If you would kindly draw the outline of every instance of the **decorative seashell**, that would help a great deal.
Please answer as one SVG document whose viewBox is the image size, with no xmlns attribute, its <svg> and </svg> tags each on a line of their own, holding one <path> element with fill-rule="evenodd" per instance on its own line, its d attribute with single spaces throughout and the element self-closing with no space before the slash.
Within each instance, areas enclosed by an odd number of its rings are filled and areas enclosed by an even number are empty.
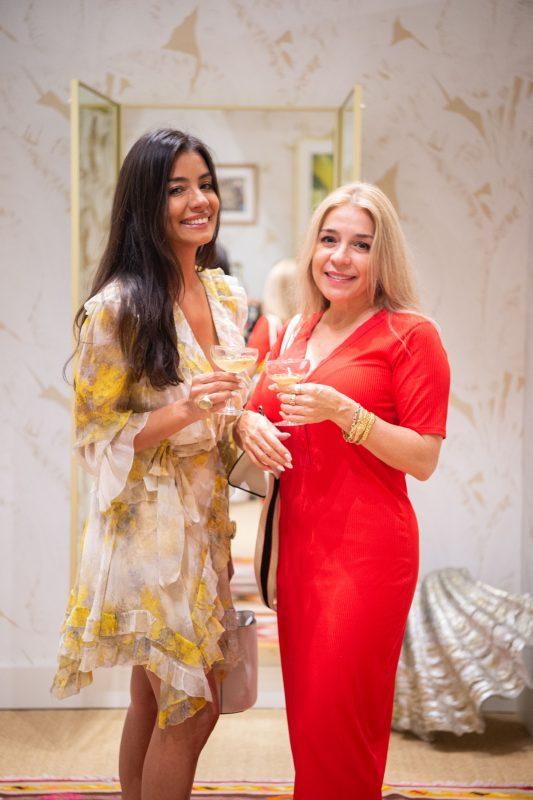
<svg viewBox="0 0 533 800">
<path fill-rule="evenodd" d="M 484 722 L 480 709 L 486 699 L 495 695 L 507 698 L 515 698 L 529 682 L 521 652 L 533 630 L 533 596 L 509 593 L 472 579 L 467 569 L 448 568 L 429 573 L 418 587 L 408 619 L 396 680 L 393 726 L 397 730 L 409 730 L 424 739 L 429 739 L 434 731 L 450 731 L 458 735 L 470 732 L 484 732 Z"/>
</svg>

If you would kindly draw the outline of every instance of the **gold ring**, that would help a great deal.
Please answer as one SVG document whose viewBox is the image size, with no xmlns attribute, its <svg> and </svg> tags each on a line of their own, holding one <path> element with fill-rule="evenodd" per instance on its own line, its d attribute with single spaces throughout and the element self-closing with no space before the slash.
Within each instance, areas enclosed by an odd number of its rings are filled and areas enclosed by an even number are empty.
<svg viewBox="0 0 533 800">
<path fill-rule="evenodd" d="M 289 398 L 289 404 L 292 406 L 294 406 L 296 402 L 296 394 L 294 393 L 292 393 Z"/>
<path fill-rule="evenodd" d="M 213 403 L 209 395 L 205 394 L 196 401 L 197 405 L 201 410 L 206 411 L 210 410 L 213 406 Z"/>
</svg>

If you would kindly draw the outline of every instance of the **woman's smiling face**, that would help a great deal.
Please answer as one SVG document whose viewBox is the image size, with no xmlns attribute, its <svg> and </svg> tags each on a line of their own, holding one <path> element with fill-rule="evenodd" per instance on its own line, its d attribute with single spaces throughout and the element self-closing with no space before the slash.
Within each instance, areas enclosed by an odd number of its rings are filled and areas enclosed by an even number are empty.
<svg viewBox="0 0 533 800">
<path fill-rule="evenodd" d="M 189 151 L 181 154 L 175 159 L 168 182 L 167 230 L 167 234 L 173 246 L 198 247 L 211 241 L 215 233 L 220 202 L 214 188 L 212 176 L 204 159 L 196 151 Z"/>
<path fill-rule="evenodd" d="M 312 276 L 317 287 L 326 300 L 331 304 L 349 304 L 354 303 L 359 307 L 368 297 L 369 263 L 371 246 L 375 230 L 373 221 L 368 211 L 347 202 L 330 210 L 324 218 L 318 236 L 311 264 Z"/>
</svg>

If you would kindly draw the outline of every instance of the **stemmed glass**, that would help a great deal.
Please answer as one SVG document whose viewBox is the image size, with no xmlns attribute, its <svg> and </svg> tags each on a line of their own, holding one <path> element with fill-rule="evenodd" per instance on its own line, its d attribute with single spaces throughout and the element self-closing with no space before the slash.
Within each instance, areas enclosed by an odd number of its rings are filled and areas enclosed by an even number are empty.
<svg viewBox="0 0 533 800">
<path fill-rule="evenodd" d="M 280 358 L 266 362 L 265 369 L 272 381 L 276 383 L 279 389 L 285 392 L 290 392 L 292 387 L 301 382 L 304 381 L 310 370 L 310 363 L 308 359 L 304 358 L 299 358 L 280 357 Z M 298 426 L 300 423 L 284 421 L 273 423 L 277 426 Z"/>
<path fill-rule="evenodd" d="M 210 350 L 213 361 L 220 369 L 226 372 L 236 373 L 246 372 L 251 369 L 258 359 L 259 352 L 257 348 L 240 346 L 212 345 Z M 240 414 L 242 410 L 235 407 L 232 399 L 229 399 L 223 409 L 217 412 L 219 415 L 235 416 Z"/>
</svg>

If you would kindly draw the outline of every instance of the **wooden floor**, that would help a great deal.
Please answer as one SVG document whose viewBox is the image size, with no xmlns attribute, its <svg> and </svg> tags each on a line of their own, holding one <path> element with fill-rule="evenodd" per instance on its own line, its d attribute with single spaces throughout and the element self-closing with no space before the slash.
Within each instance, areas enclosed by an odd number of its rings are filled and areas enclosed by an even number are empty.
<svg viewBox="0 0 533 800">
<path fill-rule="evenodd" d="M 124 710 L 89 709 L 85 710 L 0 711 L 0 776 L 33 777 L 110 777 L 117 774 L 117 755 Z M 386 779 L 390 782 L 439 782 L 504 784 L 533 782 L 533 743 L 526 730 L 516 718 L 499 715 L 488 717 L 486 731 L 483 735 L 472 734 L 460 738 L 443 734 L 431 745 L 411 736 L 392 733 Z M 290 779 L 293 775 L 284 711 L 260 709 L 221 719 L 201 758 L 197 775 L 199 780 Z"/>
</svg>

